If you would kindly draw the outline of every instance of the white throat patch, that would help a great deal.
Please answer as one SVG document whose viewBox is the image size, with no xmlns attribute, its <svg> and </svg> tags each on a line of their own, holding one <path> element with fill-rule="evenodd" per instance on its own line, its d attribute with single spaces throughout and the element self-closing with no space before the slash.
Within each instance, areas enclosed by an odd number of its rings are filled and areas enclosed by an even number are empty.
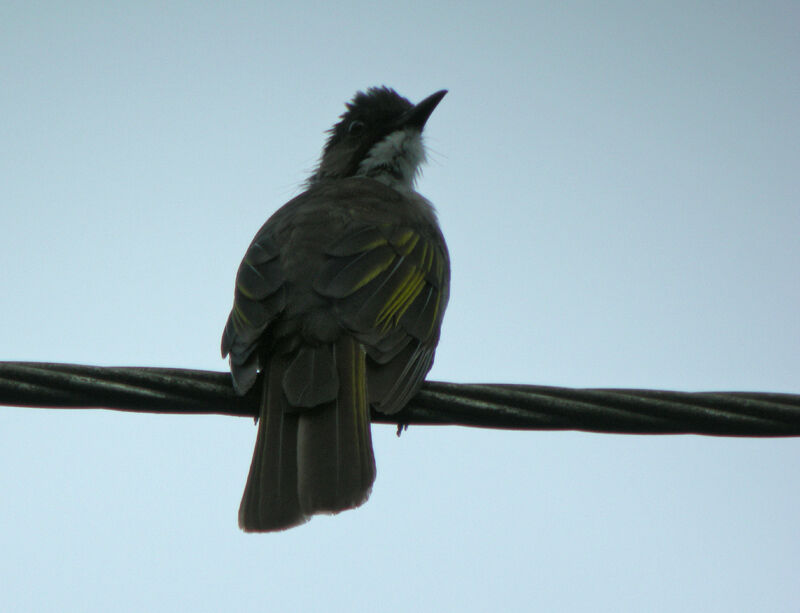
<svg viewBox="0 0 800 613">
<path fill-rule="evenodd" d="M 401 187 L 412 189 L 421 165 L 425 160 L 425 154 L 420 131 L 413 128 L 405 128 L 391 133 L 372 147 L 367 156 L 360 164 L 357 175 L 370 177 L 394 187 Z"/>
</svg>

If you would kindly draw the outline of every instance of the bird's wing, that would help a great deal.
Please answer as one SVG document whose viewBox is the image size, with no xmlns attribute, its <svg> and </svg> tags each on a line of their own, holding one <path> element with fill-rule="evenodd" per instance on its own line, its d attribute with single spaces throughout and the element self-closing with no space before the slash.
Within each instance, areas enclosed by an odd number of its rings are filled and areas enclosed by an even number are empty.
<svg viewBox="0 0 800 613">
<path fill-rule="evenodd" d="M 251 388 L 257 376 L 259 368 L 259 341 L 267 328 L 283 310 L 286 302 L 285 277 L 280 262 L 280 249 L 271 232 L 266 232 L 266 224 L 255 238 L 248 249 L 239 268 L 236 279 L 234 303 L 223 333 L 221 346 L 222 356 L 230 355 L 231 368 L 235 388 L 242 394 Z"/>
<path fill-rule="evenodd" d="M 325 250 L 327 260 L 314 280 L 314 289 L 332 301 L 337 317 L 343 326 L 364 344 L 371 359 L 367 362 L 370 400 L 377 409 L 390 414 L 402 408 L 418 388 L 431 366 L 441 323 L 448 297 L 449 279 L 449 261 L 443 239 L 435 228 L 413 224 L 386 223 L 357 225 L 332 242 Z"/>
</svg>

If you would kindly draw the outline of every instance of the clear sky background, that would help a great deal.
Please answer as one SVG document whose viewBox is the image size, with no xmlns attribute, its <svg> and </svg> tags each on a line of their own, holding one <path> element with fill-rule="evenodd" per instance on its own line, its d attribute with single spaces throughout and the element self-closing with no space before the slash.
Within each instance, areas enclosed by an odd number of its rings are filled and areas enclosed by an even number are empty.
<svg viewBox="0 0 800 613">
<path fill-rule="evenodd" d="M 231 304 L 235 271 L 252 236 L 268 216 L 300 189 L 344 103 L 358 89 L 386 83 L 415 101 L 443 87 L 451 90 L 427 125 L 430 159 L 418 188 L 437 205 L 453 261 L 452 295 L 432 378 L 447 381 L 800 393 L 800 9 L 796 2 L 418 2 L 4 2 L 0 6 L 0 359 L 225 370 L 218 343 Z M 2 407 L 0 419 L 0 611 L 31 611 L 797 611 L 800 601 L 800 441 L 493 431 L 453 427 L 413 427 L 398 439 L 392 426 L 373 427 L 379 475 L 370 501 L 360 509 L 279 534 L 244 535 L 235 520 L 256 433 L 252 420 L 218 416 L 165 416 Z"/>
</svg>

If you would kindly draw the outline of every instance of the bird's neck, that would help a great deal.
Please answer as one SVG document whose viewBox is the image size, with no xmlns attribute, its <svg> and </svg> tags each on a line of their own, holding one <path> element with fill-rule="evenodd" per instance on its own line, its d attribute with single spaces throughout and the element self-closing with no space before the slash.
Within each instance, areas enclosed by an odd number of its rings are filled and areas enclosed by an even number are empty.
<svg viewBox="0 0 800 613">
<path fill-rule="evenodd" d="M 412 190 L 421 164 L 425 158 L 425 154 L 420 132 L 410 129 L 404 129 L 393 132 L 374 145 L 359 166 L 356 176 L 368 177 L 383 183 L 395 189 Z"/>
</svg>

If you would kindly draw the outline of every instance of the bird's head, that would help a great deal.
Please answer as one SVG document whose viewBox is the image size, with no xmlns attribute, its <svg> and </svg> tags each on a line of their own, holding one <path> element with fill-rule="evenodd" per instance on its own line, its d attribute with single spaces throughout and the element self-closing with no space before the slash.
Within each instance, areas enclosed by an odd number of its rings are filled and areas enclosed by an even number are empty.
<svg viewBox="0 0 800 613">
<path fill-rule="evenodd" d="M 331 130 L 318 167 L 309 181 L 312 185 L 318 181 L 358 176 L 370 177 L 395 187 L 412 188 L 425 154 L 421 134 L 427 120 L 448 90 L 438 91 L 415 105 L 392 89 L 383 86 L 357 93 L 338 122 Z"/>
</svg>

